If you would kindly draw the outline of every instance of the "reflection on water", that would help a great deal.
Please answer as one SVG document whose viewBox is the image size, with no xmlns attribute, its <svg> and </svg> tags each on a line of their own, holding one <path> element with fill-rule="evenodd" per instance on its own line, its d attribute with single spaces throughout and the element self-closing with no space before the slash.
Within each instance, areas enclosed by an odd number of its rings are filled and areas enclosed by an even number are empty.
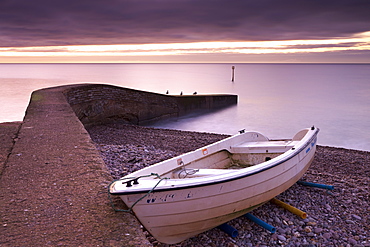
<svg viewBox="0 0 370 247">
<path fill-rule="evenodd" d="M 320 128 L 319 144 L 366 150 L 370 150 L 370 132 L 367 131 L 370 121 L 369 107 L 370 103 L 370 65 L 304 65 L 264 64 L 235 64 L 235 81 L 231 82 L 231 64 L 2 64 L 0 68 L 0 122 L 22 120 L 31 93 L 36 89 L 60 85 L 85 82 L 92 83 L 104 83 L 164 94 L 168 90 L 170 94 L 178 95 L 182 92 L 189 95 L 195 92 L 199 94 L 238 94 L 238 105 L 223 109 L 216 112 L 196 113 L 178 118 L 155 123 L 151 126 L 208 132 L 233 134 L 242 129 L 259 131 L 271 138 L 289 138 L 300 129 L 314 125 Z"/>
</svg>

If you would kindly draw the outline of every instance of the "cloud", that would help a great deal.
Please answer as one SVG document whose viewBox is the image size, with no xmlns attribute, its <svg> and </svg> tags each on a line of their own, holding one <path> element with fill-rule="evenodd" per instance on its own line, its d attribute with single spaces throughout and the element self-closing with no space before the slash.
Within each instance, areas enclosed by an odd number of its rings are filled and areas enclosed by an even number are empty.
<svg viewBox="0 0 370 247">
<path fill-rule="evenodd" d="M 111 0 L 107 1 L 93 0 L 66 0 L 62 1 L 38 0 L 2 0 L 0 4 L 0 47 L 7 47 L 114 44 L 164 43 L 181 42 L 230 41 L 284 40 L 299 39 L 323 39 L 333 37 L 345 37 L 370 30 L 370 1 L 366 0 L 266 0 L 251 1 L 245 0 L 135 0 Z"/>
</svg>

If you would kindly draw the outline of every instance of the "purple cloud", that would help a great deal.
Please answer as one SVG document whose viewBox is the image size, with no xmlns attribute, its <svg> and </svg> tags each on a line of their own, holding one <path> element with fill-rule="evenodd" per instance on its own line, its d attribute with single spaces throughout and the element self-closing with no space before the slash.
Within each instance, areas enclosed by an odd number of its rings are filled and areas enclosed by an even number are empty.
<svg viewBox="0 0 370 247">
<path fill-rule="evenodd" d="M 370 30 L 370 1 L 366 0 L 260 0 L 256 1 L 240 0 L 231 1 L 225 0 L 113 0 L 106 1 L 90 0 L 66 0 L 62 1 L 38 0 L 1 0 L 0 5 L 0 47 L 26 46 L 65 45 L 100 44 L 151 43 L 217 41 L 279 40 L 290 39 L 316 39 L 336 37 L 345 37 L 353 34 Z"/>
</svg>

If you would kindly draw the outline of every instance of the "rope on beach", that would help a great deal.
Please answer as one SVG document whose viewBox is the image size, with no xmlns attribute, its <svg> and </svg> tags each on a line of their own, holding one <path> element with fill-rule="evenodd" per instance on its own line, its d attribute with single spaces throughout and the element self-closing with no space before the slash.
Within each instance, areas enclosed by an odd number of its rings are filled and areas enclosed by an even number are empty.
<svg viewBox="0 0 370 247">
<path fill-rule="evenodd" d="M 160 179 L 151 190 L 150 190 L 144 195 L 140 198 L 130 207 L 127 210 L 123 209 L 119 209 L 115 207 L 113 201 L 111 197 L 110 190 L 110 186 L 115 182 L 120 181 L 123 179 L 118 179 L 111 182 L 108 187 L 108 197 L 110 201 L 111 205 L 112 208 L 117 212 L 127 212 L 132 213 L 132 210 L 135 205 L 154 191 L 154 190 L 160 183 L 162 181 L 169 178 L 166 177 L 162 178 L 161 178 L 159 174 L 155 173 L 151 173 L 150 175 L 143 176 L 136 178 L 126 178 L 129 179 L 138 179 L 142 177 L 146 177 L 155 176 Z"/>
</svg>

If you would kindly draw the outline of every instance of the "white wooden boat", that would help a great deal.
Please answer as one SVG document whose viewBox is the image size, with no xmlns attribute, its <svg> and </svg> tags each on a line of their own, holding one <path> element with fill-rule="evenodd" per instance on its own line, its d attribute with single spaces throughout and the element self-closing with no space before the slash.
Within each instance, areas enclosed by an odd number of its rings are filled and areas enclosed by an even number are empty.
<svg viewBox="0 0 370 247">
<path fill-rule="evenodd" d="M 133 173 L 111 184 L 109 190 L 112 195 L 119 195 L 125 204 L 132 209 L 136 216 L 142 224 L 158 241 L 169 244 L 177 243 L 181 241 L 222 224 L 232 219 L 240 216 L 258 207 L 289 188 L 306 172 L 314 157 L 319 129 L 312 127 L 300 131 L 292 139 L 272 140 L 257 132 L 242 132 L 236 135 L 199 149 L 156 164 Z"/>
</svg>

